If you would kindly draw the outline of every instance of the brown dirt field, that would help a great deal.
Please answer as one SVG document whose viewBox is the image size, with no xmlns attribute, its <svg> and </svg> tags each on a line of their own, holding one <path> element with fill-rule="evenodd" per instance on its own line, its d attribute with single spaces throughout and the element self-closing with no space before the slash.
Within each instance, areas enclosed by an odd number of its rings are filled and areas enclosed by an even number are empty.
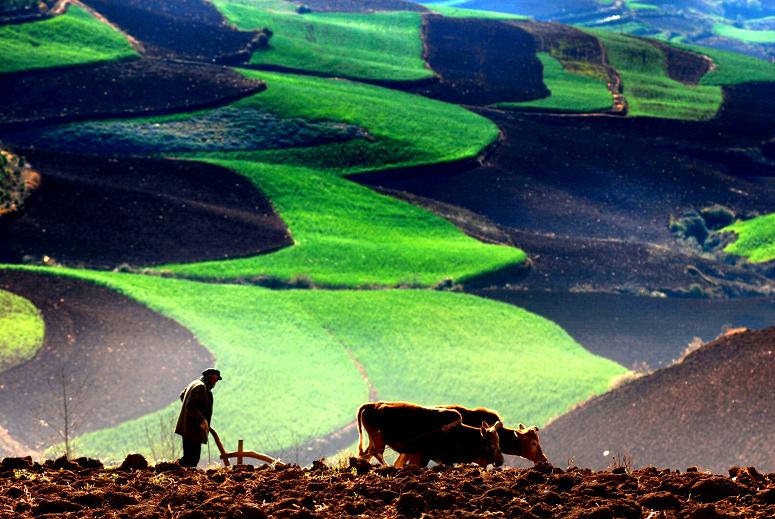
<svg viewBox="0 0 775 519">
<path fill-rule="evenodd" d="M 46 329 L 43 347 L 31 361 L 0 373 L 0 425 L 12 438 L 24 444 L 28 450 L 38 450 L 61 440 L 42 420 L 57 428 L 63 426 L 61 397 L 62 375 L 67 381 L 68 393 L 74 397 L 70 410 L 76 435 L 142 416 L 159 409 L 174 401 L 183 387 L 213 362 L 213 358 L 186 328 L 110 290 L 88 283 L 51 275 L 2 270 L 0 274 L 0 288 L 27 298 L 41 311 Z"/>
<path fill-rule="evenodd" d="M 202 63 L 180 63 L 157 60 L 142 59 L 131 61 L 0 75 L 0 90 L 15 102 L 0 104 L 0 131 L 37 124 L 47 124 L 106 117 L 128 117 L 182 111 L 221 105 L 263 90 L 267 87 L 263 82 L 249 79 L 226 67 Z"/>
<path fill-rule="evenodd" d="M 651 39 L 642 39 L 642 40 L 656 47 L 662 51 L 665 56 L 668 76 L 672 79 L 691 85 L 697 84 L 704 75 L 710 70 L 710 66 L 712 62 L 708 58 L 693 52 L 680 49 L 663 42 Z"/>
<path fill-rule="evenodd" d="M 114 268 L 119 265 L 146 266 L 166 263 L 210 260 L 253 255 L 291 245 L 292 240 L 284 223 L 277 215 L 269 202 L 249 181 L 230 171 L 216 166 L 186 161 L 154 159 L 128 159 L 89 157 L 27 150 L 22 154 L 42 174 L 42 183 L 23 214 L 6 228 L 0 247 L 0 259 L 11 262 L 38 261 L 45 255 L 66 265 L 96 268 Z"/>
<path fill-rule="evenodd" d="M 772 397 L 775 392 L 775 327 L 764 330 L 740 333 L 720 338 L 703 346 L 676 365 L 643 377 L 592 400 L 555 420 L 541 431 L 543 452 L 551 452 L 555 462 L 572 458 L 577 465 L 594 468 L 607 467 L 611 455 L 626 456 L 634 465 L 680 466 L 691 463 L 718 472 L 736 464 L 752 464 L 768 471 L 775 469 L 775 408 Z"/>
<path fill-rule="evenodd" d="M 495 20 L 477 20 L 448 18 L 437 15 L 424 15 L 423 34 L 426 62 L 439 78 L 437 83 L 425 83 L 408 89 L 416 93 L 450 102 L 468 104 L 488 104 L 503 101 L 520 101 L 541 98 L 549 94 L 542 80 L 542 66 L 536 55 L 536 44 L 530 34 L 518 27 Z"/>
<path fill-rule="evenodd" d="M 691 470 L 683 472 L 650 468 L 629 472 L 622 468 L 598 472 L 573 467 L 566 471 L 547 465 L 522 470 L 514 469 L 483 470 L 468 466 L 449 468 L 373 468 L 352 462 L 353 467 L 332 468 L 319 462 L 311 468 L 280 468 L 243 466 L 202 471 L 181 468 L 165 463 L 142 469 L 142 460 L 131 460 L 139 468 L 105 469 L 95 460 L 82 459 L 77 463 L 61 459 L 41 465 L 18 459 L 5 459 L 0 474 L 0 517 L 38 517 L 45 514 L 67 517 L 203 518 L 208 517 L 247 518 L 337 518 L 350 516 L 367 517 L 510 517 L 530 519 L 554 517 L 614 519 L 667 518 L 771 517 L 775 512 L 775 474 L 764 475 L 753 468 L 736 469 L 734 479 Z"/>
</svg>

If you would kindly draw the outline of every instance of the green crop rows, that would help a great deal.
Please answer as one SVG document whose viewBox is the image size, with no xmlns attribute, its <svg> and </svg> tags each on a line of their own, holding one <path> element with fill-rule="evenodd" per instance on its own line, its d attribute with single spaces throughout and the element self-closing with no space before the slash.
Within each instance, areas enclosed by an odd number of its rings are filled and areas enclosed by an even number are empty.
<svg viewBox="0 0 775 519">
<path fill-rule="evenodd" d="M 125 37 L 114 29 L 96 19 L 80 7 L 70 6 L 66 13 L 49 20 L 31 22 L 19 25 L 8 25 L 0 27 L 0 54 L 3 58 L 0 62 L 0 73 L 14 72 L 31 69 L 63 66 L 131 58 L 138 56 Z"/>
<path fill-rule="evenodd" d="M 554 323 L 509 305 L 456 293 L 408 290 L 366 291 L 274 291 L 251 286 L 217 285 L 128 274 L 57 269 L 57 273 L 87 279 L 115 289 L 168 316 L 190 329 L 218 360 L 218 367 L 230 378 L 215 390 L 218 403 L 212 424 L 225 439 L 245 438 L 251 448 L 266 450 L 279 449 L 325 434 L 354 420 L 356 408 L 367 399 L 367 386 L 353 361 L 360 361 L 381 399 L 417 399 L 428 404 L 450 402 L 490 406 L 499 410 L 510 425 L 520 421 L 541 425 L 579 401 L 606 390 L 611 380 L 627 371 L 619 365 L 588 353 Z M 80 454 L 119 460 L 130 451 L 148 452 L 144 426 L 157 424 L 158 414 L 174 413 L 180 405 L 176 401 L 165 410 L 101 431 L 82 436 L 78 447 Z"/>
<path fill-rule="evenodd" d="M 612 95 L 604 81 L 575 73 L 565 70 L 560 62 L 549 54 L 541 52 L 538 56 L 543 65 L 543 80 L 550 92 L 550 96 L 545 98 L 531 101 L 519 102 L 500 103 L 496 106 L 507 108 L 525 108 L 539 110 L 582 113 L 589 112 L 597 112 L 610 109 L 612 105 Z"/>
<path fill-rule="evenodd" d="M 775 213 L 743 221 L 739 221 L 721 230 L 735 233 L 739 236 L 737 240 L 725 248 L 725 252 L 736 255 L 748 257 L 751 262 L 760 263 L 775 260 Z"/>
<path fill-rule="evenodd" d="M 0 290 L 0 372 L 33 358 L 43 343 L 44 329 L 44 323 L 38 310 L 30 301 L 11 293 Z"/>
<path fill-rule="evenodd" d="M 416 80 L 433 76 L 422 59 L 421 18 L 420 13 L 406 12 L 395 12 L 360 14 L 352 13 L 315 13 L 299 14 L 294 10 L 295 4 L 279 0 L 217 0 L 213 3 L 222 11 L 229 21 L 244 30 L 270 28 L 274 34 L 270 42 L 270 48 L 257 50 L 251 58 L 251 64 L 280 66 L 292 69 L 318 72 L 326 75 L 379 80 Z"/>
<path fill-rule="evenodd" d="M 775 30 L 754 30 L 736 27 L 732 25 L 716 23 L 713 27 L 714 33 L 725 37 L 739 40 L 748 43 L 765 43 L 770 44 L 775 43 Z"/>
</svg>

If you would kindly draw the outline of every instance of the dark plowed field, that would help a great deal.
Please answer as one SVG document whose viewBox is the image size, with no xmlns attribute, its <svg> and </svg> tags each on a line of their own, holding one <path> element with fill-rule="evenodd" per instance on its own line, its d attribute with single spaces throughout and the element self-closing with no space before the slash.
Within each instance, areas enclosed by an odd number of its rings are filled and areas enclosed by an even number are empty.
<svg viewBox="0 0 775 519">
<path fill-rule="evenodd" d="M 115 159 L 26 151 L 22 153 L 42 176 L 42 183 L 22 216 L 8 226 L 0 244 L 0 257 L 4 261 L 17 262 L 25 260 L 39 261 L 45 255 L 67 265 L 97 268 L 113 268 L 122 264 L 144 266 L 175 262 L 188 262 L 248 256 L 290 245 L 292 241 L 283 222 L 275 213 L 269 202 L 250 182 L 230 171 L 216 166 L 186 161 L 151 159 Z"/>
<path fill-rule="evenodd" d="M 531 35 L 518 27 L 495 20 L 477 20 L 448 18 L 436 15 L 426 15 L 424 25 L 424 34 L 426 61 L 439 77 L 438 82 L 413 88 L 414 92 L 446 101 L 467 104 L 487 104 L 503 101 L 520 101 L 541 98 L 549 94 L 542 80 L 542 66 L 536 55 L 536 45 Z"/>
<path fill-rule="evenodd" d="M 697 155 L 705 150 L 727 150 L 727 142 L 706 141 L 704 146 L 689 132 L 702 126 L 606 117 L 559 117 L 486 111 L 503 131 L 504 140 L 485 165 L 467 171 L 408 177 L 398 174 L 392 179 L 385 175 L 377 180 L 382 186 L 406 191 L 462 207 L 483 215 L 499 225 L 541 234 L 671 244 L 672 238 L 668 226 L 670 217 L 715 203 L 725 205 L 737 213 L 770 212 L 775 205 L 775 191 L 746 179 L 732 177 L 724 165 L 708 163 L 678 152 L 675 148 L 686 147 Z M 728 134 L 721 138 L 743 144 L 760 143 L 769 137 L 761 134 L 769 129 L 748 127 L 748 135 Z M 704 132 L 733 132 L 736 128 L 717 125 Z M 656 141 L 647 137 L 659 127 L 664 138 Z M 769 166 L 774 177 L 775 167 Z"/>
<path fill-rule="evenodd" d="M 208 61 L 238 61 L 243 62 L 248 60 L 258 32 L 242 32 L 229 25 L 218 10 L 207 0 L 179 0 L 172 2 L 165 0 L 84 0 L 84 3 L 93 8 L 119 27 L 142 43 L 148 56 L 157 57 L 172 57 Z"/>
<path fill-rule="evenodd" d="M 577 465 L 604 468 L 610 461 L 602 453 L 629 457 L 634 465 L 679 466 L 693 463 L 719 473 L 732 465 L 753 464 L 771 472 L 775 466 L 775 327 L 764 330 L 740 333 L 724 337 L 706 345 L 686 358 L 682 363 L 634 381 L 602 396 L 559 418 L 541 431 L 542 447 L 558 460 L 573 459 Z"/>
<path fill-rule="evenodd" d="M 385 11 L 404 11 L 427 12 L 426 8 L 416 3 L 402 0 L 298 0 L 291 3 L 305 6 L 309 8 L 314 12 L 352 12 L 363 13 Z"/>
<path fill-rule="evenodd" d="M 661 50 L 665 56 L 668 76 L 673 79 L 688 84 L 697 84 L 704 75 L 709 71 L 712 61 L 696 53 L 680 49 L 668 44 L 652 39 L 642 39 Z"/>
<path fill-rule="evenodd" d="M 49 275 L 0 270 L 0 289 L 12 292 L 28 299 L 42 312 L 46 333 L 43 348 L 33 360 L 0 374 L 0 425 L 14 438 L 31 449 L 40 449 L 62 440 L 51 428 L 63 429 L 62 376 L 66 381 L 66 389 L 71 398 L 69 409 L 72 434 L 81 434 L 148 414 L 165 406 L 176 399 L 181 389 L 204 368 L 213 363 L 212 357 L 184 327 L 112 291 L 87 283 Z"/>
<path fill-rule="evenodd" d="M 226 67 L 205 64 L 181 63 L 144 59 L 127 62 L 111 63 L 93 66 L 0 75 L 0 91 L 14 101 L 0 104 L 0 130 L 25 125 L 61 122 L 111 116 L 133 116 L 178 111 L 189 111 L 197 108 L 219 105 L 264 90 L 264 82 L 251 80 Z"/>
<path fill-rule="evenodd" d="M 697 336 L 704 341 L 712 340 L 729 328 L 744 327 L 755 329 L 771 326 L 775 323 L 775 300 L 766 298 L 743 298 L 723 300 L 648 297 L 619 294 L 593 293 L 573 293 L 503 290 L 481 290 L 471 292 L 476 295 L 508 303 L 528 310 L 556 322 L 576 340 L 591 352 L 611 359 L 629 368 L 643 369 L 647 366 L 652 369 L 664 367 L 679 358 L 689 343 Z"/>
<path fill-rule="evenodd" d="M 472 467 L 426 469 L 389 467 L 372 469 L 331 468 L 322 464 L 307 469 L 240 466 L 203 471 L 180 469 L 166 462 L 147 469 L 111 469 L 103 469 L 99 461 L 82 459 L 77 463 L 60 460 L 34 465 L 23 459 L 5 459 L 0 472 L 0 502 L 7 517 L 37 517 L 47 513 L 65 516 L 92 517 L 112 516 L 149 518 L 194 517 L 259 518 L 420 517 L 509 517 L 531 519 L 554 517 L 640 519 L 644 517 L 718 518 L 723 517 L 767 518 L 775 514 L 775 474 L 763 475 L 752 467 L 735 470 L 735 479 L 693 471 L 683 472 L 650 468 L 629 473 L 621 468 L 600 473 L 574 468 L 564 471 L 547 465 L 525 470 L 510 469 L 485 471 Z"/>
</svg>

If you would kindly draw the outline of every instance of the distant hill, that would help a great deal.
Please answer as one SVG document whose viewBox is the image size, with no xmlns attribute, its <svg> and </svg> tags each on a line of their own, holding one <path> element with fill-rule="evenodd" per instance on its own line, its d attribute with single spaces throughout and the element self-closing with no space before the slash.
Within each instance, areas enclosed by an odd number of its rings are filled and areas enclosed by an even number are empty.
<svg viewBox="0 0 775 519">
<path fill-rule="evenodd" d="M 757 0 L 564 0 L 548 2 L 533 0 L 444 0 L 436 2 L 427 2 L 428 6 L 440 5 L 524 15 L 543 21 L 552 21 L 581 26 L 603 28 L 613 31 L 686 43 L 690 43 L 739 52 L 770 60 L 775 59 L 775 3 Z"/>
</svg>

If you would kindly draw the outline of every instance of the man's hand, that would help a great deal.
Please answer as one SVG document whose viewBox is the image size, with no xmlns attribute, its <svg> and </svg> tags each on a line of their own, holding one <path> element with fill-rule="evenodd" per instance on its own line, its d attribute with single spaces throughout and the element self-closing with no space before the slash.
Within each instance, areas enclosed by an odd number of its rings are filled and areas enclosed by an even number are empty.
<svg viewBox="0 0 775 519">
<path fill-rule="evenodd" d="M 206 421 L 202 421 L 204 422 L 201 422 L 200 427 L 203 431 L 205 435 L 206 436 L 208 435 L 209 429 L 208 425 Z"/>
</svg>

